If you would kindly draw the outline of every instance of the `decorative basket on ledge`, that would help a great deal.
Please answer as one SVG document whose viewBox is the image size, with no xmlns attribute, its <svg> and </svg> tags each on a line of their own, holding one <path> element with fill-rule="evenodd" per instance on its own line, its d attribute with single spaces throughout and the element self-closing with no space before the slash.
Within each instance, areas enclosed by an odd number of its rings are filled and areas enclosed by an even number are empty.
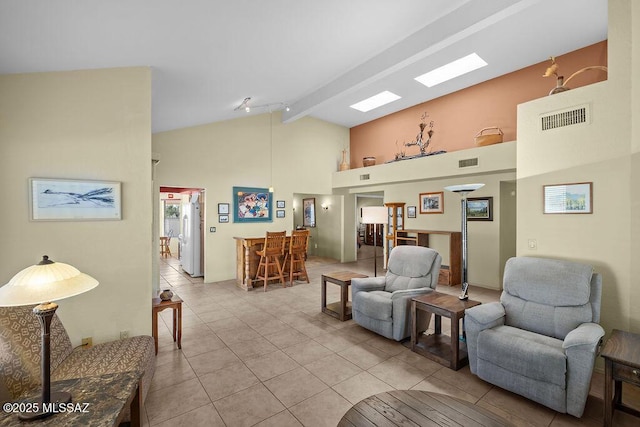
<svg viewBox="0 0 640 427">
<path fill-rule="evenodd" d="M 364 157 L 363 160 L 363 166 L 365 167 L 372 166 L 376 164 L 376 158 L 374 157 Z"/>
<path fill-rule="evenodd" d="M 477 146 L 483 146 L 490 145 L 503 142 L 503 133 L 500 128 L 495 126 L 493 127 L 488 127 L 481 130 L 475 136 L 475 142 Z M 494 131 L 493 133 L 489 133 L 485 134 L 486 131 Z"/>
</svg>

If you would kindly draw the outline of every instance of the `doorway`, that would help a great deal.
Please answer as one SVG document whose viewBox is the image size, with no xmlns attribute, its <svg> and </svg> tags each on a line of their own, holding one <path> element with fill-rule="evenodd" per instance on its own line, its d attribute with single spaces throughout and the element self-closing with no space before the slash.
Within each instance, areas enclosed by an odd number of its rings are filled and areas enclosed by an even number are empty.
<svg viewBox="0 0 640 427">
<path fill-rule="evenodd" d="M 373 192 L 371 193 L 362 193 L 356 194 L 356 208 L 355 217 L 357 234 L 356 239 L 357 254 L 356 258 L 358 261 L 365 260 L 371 260 L 373 266 L 374 255 L 377 259 L 377 265 L 383 265 L 384 239 L 384 227 L 377 226 L 377 231 L 371 224 L 362 224 L 362 208 L 372 206 L 384 206 L 384 192 Z M 377 245 L 374 246 L 374 240 Z"/>
<path fill-rule="evenodd" d="M 159 204 L 160 219 L 158 223 L 159 227 L 159 234 L 161 242 L 160 259 L 172 269 L 187 277 L 196 278 L 205 276 L 204 266 L 205 252 L 204 236 L 205 200 L 205 188 L 161 186 L 159 193 Z M 168 254 L 162 250 L 162 240 L 168 241 Z"/>
</svg>

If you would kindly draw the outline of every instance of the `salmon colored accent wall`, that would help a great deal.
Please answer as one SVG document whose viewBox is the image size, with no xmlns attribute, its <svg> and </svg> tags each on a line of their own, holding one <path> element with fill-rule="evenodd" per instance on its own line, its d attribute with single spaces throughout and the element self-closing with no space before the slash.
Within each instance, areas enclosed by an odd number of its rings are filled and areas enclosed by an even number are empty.
<svg viewBox="0 0 640 427">
<path fill-rule="evenodd" d="M 555 77 L 542 77 L 551 61 L 545 61 L 418 105 L 355 127 L 350 129 L 350 156 L 351 168 L 361 168 L 363 157 L 376 156 L 376 164 L 381 164 L 394 159 L 399 150 L 404 150 L 407 156 L 419 154 L 419 147 L 404 147 L 404 142 L 416 141 L 422 114 L 428 112 L 427 125 L 430 120 L 434 121 L 434 132 L 428 151 L 444 150 L 450 152 L 476 147 L 474 137 L 484 127 L 499 126 L 504 133 L 503 141 L 516 141 L 516 127 L 517 105 L 528 101 L 546 96 L 556 85 Z M 607 40 L 555 58 L 559 65 L 558 74 L 564 76 L 565 80 L 576 71 L 587 66 L 607 65 Z M 608 73 L 598 70 L 589 70 L 571 79 L 567 87 L 575 88 L 606 80 Z"/>
</svg>

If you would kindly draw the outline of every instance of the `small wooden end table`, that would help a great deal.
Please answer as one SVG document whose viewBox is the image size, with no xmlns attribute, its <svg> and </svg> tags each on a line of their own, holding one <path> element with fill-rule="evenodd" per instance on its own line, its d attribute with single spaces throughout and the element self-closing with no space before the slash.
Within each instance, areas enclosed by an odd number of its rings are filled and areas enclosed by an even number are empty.
<svg viewBox="0 0 640 427">
<path fill-rule="evenodd" d="M 171 300 L 164 301 L 159 298 L 152 298 L 152 333 L 155 345 L 155 353 L 158 354 L 158 313 L 170 307 L 173 311 L 173 339 L 177 344 L 178 348 L 181 349 L 182 325 L 182 302 L 184 301 L 174 294 Z"/>
<path fill-rule="evenodd" d="M 462 300 L 455 296 L 434 291 L 424 295 L 413 298 L 411 304 L 411 347 L 413 351 L 452 369 L 457 370 L 466 365 L 468 361 L 465 344 L 460 349 L 459 334 L 459 322 L 464 316 L 465 309 L 480 305 L 480 301 Z M 435 333 L 427 336 L 417 337 L 423 331 L 418 331 L 417 321 L 418 311 L 424 311 L 430 314 L 434 314 L 435 320 Z M 443 316 L 451 319 L 451 336 L 442 335 L 441 320 Z"/>
<path fill-rule="evenodd" d="M 341 321 L 345 321 L 352 318 L 351 304 L 348 300 L 348 289 L 351 283 L 351 279 L 356 278 L 364 278 L 369 276 L 349 271 L 343 271 L 322 275 L 321 278 L 322 312 L 337 318 Z M 327 282 L 333 283 L 339 285 L 341 288 L 341 296 L 340 301 L 327 305 L 326 290 L 326 286 Z"/>
<path fill-rule="evenodd" d="M 640 418 L 640 412 L 623 404 L 622 401 L 622 381 L 640 387 L 640 335 L 614 329 L 611 336 L 602 350 L 601 355 L 605 360 L 605 390 L 604 401 L 605 405 L 604 418 L 604 426 L 612 426 L 613 415 L 615 408 Z"/>
</svg>

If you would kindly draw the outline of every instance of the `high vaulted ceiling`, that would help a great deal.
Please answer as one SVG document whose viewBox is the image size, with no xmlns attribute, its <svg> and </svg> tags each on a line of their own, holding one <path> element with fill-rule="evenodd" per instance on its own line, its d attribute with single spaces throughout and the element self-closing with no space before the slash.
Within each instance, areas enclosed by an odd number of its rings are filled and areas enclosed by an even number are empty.
<svg viewBox="0 0 640 427">
<path fill-rule="evenodd" d="M 603 40 L 607 38 L 607 0 L 193 0 L 0 0 L 0 74 L 137 66 L 152 66 L 152 113 L 153 133 L 272 111 L 288 105 L 291 111 L 282 113 L 287 122 L 307 115 L 351 127 L 487 80 Z M 474 51 L 490 65 L 429 89 L 413 78 Z M 385 90 L 390 90 L 403 98 L 364 114 L 348 106 Z M 234 110 L 246 96 L 251 98 L 252 111 Z"/>
</svg>

